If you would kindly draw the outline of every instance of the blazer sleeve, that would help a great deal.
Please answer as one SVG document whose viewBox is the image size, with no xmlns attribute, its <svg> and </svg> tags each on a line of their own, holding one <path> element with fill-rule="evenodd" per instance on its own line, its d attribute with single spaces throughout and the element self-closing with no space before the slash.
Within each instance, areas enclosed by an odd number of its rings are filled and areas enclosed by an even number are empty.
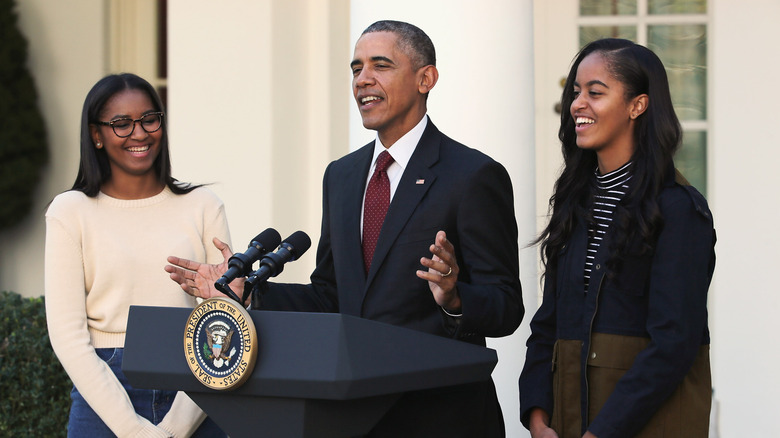
<svg viewBox="0 0 780 438">
<path fill-rule="evenodd" d="M 545 276 L 542 304 L 536 312 L 530 324 L 531 334 L 527 342 L 526 358 L 524 366 L 519 379 L 520 417 L 522 424 L 529 430 L 530 412 L 535 408 L 541 408 L 551 416 L 553 411 L 553 377 L 552 360 L 556 337 L 556 283 L 555 274 L 548 270 Z"/>
<path fill-rule="evenodd" d="M 465 338 L 472 334 L 491 337 L 499 337 L 512 334 L 518 327 L 524 314 L 519 272 L 518 234 L 514 211 L 514 201 L 511 181 L 504 167 L 493 160 L 489 160 L 470 175 L 462 193 L 457 212 L 457 242 L 454 242 L 460 270 L 457 287 L 462 303 L 462 317 L 456 337 Z"/>
</svg>

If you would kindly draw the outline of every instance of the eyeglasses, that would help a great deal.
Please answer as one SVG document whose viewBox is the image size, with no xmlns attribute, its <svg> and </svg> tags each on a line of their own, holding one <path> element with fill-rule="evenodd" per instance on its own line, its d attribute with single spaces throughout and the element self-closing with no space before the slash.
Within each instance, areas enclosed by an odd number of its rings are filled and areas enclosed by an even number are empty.
<svg viewBox="0 0 780 438">
<path fill-rule="evenodd" d="M 139 121 L 143 130 L 148 133 L 153 133 L 160 129 L 162 125 L 162 119 L 164 114 L 161 112 L 154 112 L 146 114 L 139 119 L 125 118 L 118 118 L 107 122 L 103 121 L 96 121 L 95 124 L 110 126 L 118 137 L 123 138 L 131 136 L 134 131 L 135 125 Z"/>
</svg>

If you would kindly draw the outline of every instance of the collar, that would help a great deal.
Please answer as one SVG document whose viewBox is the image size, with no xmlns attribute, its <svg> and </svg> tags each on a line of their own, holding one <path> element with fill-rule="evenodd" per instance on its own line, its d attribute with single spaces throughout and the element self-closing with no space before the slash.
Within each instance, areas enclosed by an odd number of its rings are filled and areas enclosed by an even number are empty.
<svg viewBox="0 0 780 438">
<path fill-rule="evenodd" d="M 371 170 L 373 170 L 377 157 L 382 151 L 387 150 L 393 158 L 394 162 L 400 165 L 401 169 L 405 169 L 423 134 L 428 123 L 427 113 L 418 124 L 387 149 L 382 144 L 377 133 L 375 141 L 375 145 L 373 153 Z"/>
</svg>

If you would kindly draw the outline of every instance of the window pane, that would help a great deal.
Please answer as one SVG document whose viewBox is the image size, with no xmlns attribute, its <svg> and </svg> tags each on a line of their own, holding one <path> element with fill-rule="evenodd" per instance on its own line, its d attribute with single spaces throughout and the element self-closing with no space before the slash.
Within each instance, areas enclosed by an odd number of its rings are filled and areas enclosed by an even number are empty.
<svg viewBox="0 0 780 438">
<path fill-rule="evenodd" d="M 656 53 L 665 65 L 669 79 L 674 106 L 678 116 L 682 120 L 706 120 L 706 91 L 707 87 L 706 76 L 706 25 L 657 25 L 648 27 L 648 47 Z"/>
<path fill-rule="evenodd" d="M 157 74 L 159 78 L 167 78 L 167 57 L 168 51 L 167 38 L 168 34 L 167 29 L 167 0 L 159 0 L 157 4 L 158 5 L 157 12 L 157 67 L 158 71 Z"/>
<path fill-rule="evenodd" d="M 580 45 L 581 47 L 592 41 L 603 38 L 622 38 L 636 41 L 637 37 L 637 28 L 634 26 L 580 26 Z"/>
<path fill-rule="evenodd" d="M 161 99 L 163 106 L 163 111 L 167 111 L 167 86 L 160 86 L 156 88 Z"/>
<path fill-rule="evenodd" d="M 637 0 L 580 0 L 580 16 L 588 16 L 619 15 L 637 15 Z"/>
<path fill-rule="evenodd" d="M 706 13 L 707 0 L 648 0 L 648 14 L 701 14 Z"/>
<path fill-rule="evenodd" d="M 699 190 L 702 194 L 706 196 L 706 182 L 707 178 L 706 169 L 706 143 L 707 137 L 705 131 L 684 131 L 682 146 L 678 151 L 674 158 L 675 166 L 691 184 Z"/>
</svg>

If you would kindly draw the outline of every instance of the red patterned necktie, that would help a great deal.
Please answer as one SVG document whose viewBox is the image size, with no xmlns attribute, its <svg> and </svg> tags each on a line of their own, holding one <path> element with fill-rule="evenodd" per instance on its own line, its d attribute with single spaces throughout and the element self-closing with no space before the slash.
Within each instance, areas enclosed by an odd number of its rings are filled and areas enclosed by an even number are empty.
<svg viewBox="0 0 780 438">
<path fill-rule="evenodd" d="M 386 151 L 382 151 L 377 158 L 376 167 L 367 187 L 364 206 L 363 235 L 362 243 L 363 247 L 363 255 L 365 272 L 367 273 L 370 267 L 380 231 L 390 203 L 390 183 L 386 170 L 392 164 L 393 160 L 392 156 Z"/>
</svg>

